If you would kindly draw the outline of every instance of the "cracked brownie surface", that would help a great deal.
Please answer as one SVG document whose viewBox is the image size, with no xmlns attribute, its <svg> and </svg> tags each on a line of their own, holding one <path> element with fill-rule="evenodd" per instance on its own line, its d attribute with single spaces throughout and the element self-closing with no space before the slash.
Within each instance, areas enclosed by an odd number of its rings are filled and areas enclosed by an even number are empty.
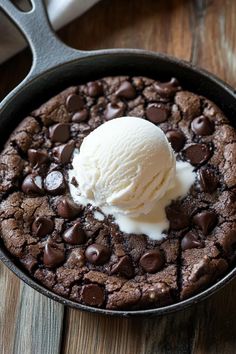
<svg viewBox="0 0 236 354">
<path fill-rule="evenodd" d="M 236 248 L 236 132 L 219 109 L 207 99 L 182 89 L 176 78 L 165 83 L 142 77 L 122 77 L 106 77 L 100 80 L 69 88 L 51 99 L 26 117 L 10 136 L 0 157 L 0 234 L 6 248 L 34 278 L 57 294 L 83 304 L 110 309 L 126 309 L 130 310 L 159 307 L 180 301 L 200 291 L 215 282 L 235 264 Z M 75 205 L 71 198 L 68 185 L 68 170 L 72 168 L 71 161 L 74 148 L 79 148 L 85 136 L 106 121 L 121 116 L 133 116 L 148 119 L 163 130 L 176 153 L 177 160 L 189 161 L 195 167 L 196 179 L 186 197 L 174 201 L 165 209 L 170 225 L 162 241 L 153 241 L 144 235 L 126 234 L 121 232 L 110 216 L 101 221 L 94 217 L 95 207 Z"/>
</svg>

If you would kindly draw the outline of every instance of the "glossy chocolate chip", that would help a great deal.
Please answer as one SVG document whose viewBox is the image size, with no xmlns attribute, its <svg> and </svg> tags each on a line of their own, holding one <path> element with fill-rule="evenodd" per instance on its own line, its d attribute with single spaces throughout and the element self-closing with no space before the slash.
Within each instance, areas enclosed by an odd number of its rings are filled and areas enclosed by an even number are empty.
<svg viewBox="0 0 236 354">
<path fill-rule="evenodd" d="M 101 83 L 99 82 L 91 82 L 87 84 L 87 92 L 89 96 L 94 97 L 98 97 L 102 95 L 103 93 L 103 87 Z"/>
<path fill-rule="evenodd" d="M 63 164 L 68 163 L 70 162 L 72 154 L 74 150 L 75 145 L 74 141 L 71 141 L 65 144 L 61 145 L 60 145 L 54 148 L 53 149 L 53 155 L 56 161 Z"/>
<path fill-rule="evenodd" d="M 170 225 L 170 229 L 175 230 L 180 230 L 185 228 L 188 227 L 190 222 L 189 217 L 182 209 L 170 206 L 166 208 L 166 214 L 167 218 L 169 221 Z"/>
<path fill-rule="evenodd" d="M 200 240 L 198 240 L 196 235 L 192 232 L 188 232 L 183 238 L 181 241 L 181 247 L 183 251 L 194 248 L 203 247 L 203 242 Z"/>
<path fill-rule="evenodd" d="M 101 306 L 103 303 L 105 299 L 105 296 L 104 291 L 102 287 L 96 284 L 89 284 L 83 286 L 81 292 L 81 297 L 83 301 L 86 305 L 93 306 Z"/>
<path fill-rule="evenodd" d="M 77 112 L 73 115 L 72 120 L 73 122 L 78 123 L 86 121 L 88 117 L 88 113 L 87 109 L 82 109 L 81 111 Z"/>
<path fill-rule="evenodd" d="M 204 235 L 207 235 L 215 226 L 217 222 L 217 216 L 214 212 L 210 211 L 204 211 L 197 214 L 193 217 L 193 221 L 202 231 Z"/>
<path fill-rule="evenodd" d="M 35 219 L 32 225 L 32 231 L 35 236 L 39 237 L 43 237 L 48 234 L 52 233 L 52 232 L 54 229 L 54 222 L 51 218 L 47 217 L 44 217 L 40 216 Z"/>
<path fill-rule="evenodd" d="M 192 144 L 183 151 L 183 154 L 186 160 L 188 160 L 193 166 L 205 163 L 208 161 L 212 154 L 209 148 L 206 144 Z"/>
<path fill-rule="evenodd" d="M 218 184 L 219 183 L 217 178 L 213 172 L 208 169 L 204 168 L 204 169 L 202 168 L 199 172 L 199 180 L 202 191 L 209 193 L 213 193 L 217 188 Z"/>
<path fill-rule="evenodd" d="M 110 250 L 106 246 L 98 244 L 95 243 L 87 247 L 86 252 L 85 250 L 85 255 L 88 261 L 93 264 L 97 265 L 101 265 L 105 263 L 109 260 L 110 256 Z"/>
<path fill-rule="evenodd" d="M 65 191 L 65 183 L 63 174 L 59 171 L 51 171 L 46 177 L 44 181 L 44 187 L 48 193 L 55 195 L 60 194 Z"/>
<path fill-rule="evenodd" d="M 168 116 L 168 109 L 162 104 L 152 104 L 148 106 L 146 110 L 146 115 L 148 119 L 152 122 L 157 124 L 166 121 L 166 120 Z"/>
<path fill-rule="evenodd" d="M 64 241 L 69 244 L 74 245 L 78 244 L 82 244 L 86 241 L 86 237 L 85 233 L 82 228 L 80 222 L 78 222 L 64 232 L 62 238 L 63 236 Z"/>
<path fill-rule="evenodd" d="M 196 135 L 203 136 L 211 135 L 214 131 L 214 122 L 213 122 L 208 118 L 203 115 L 194 119 L 191 124 L 191 128 L 192 130 Z"/>
<path fill-rule="evenodd" d="M 168 98 L 172 96 L 178 91 L 180 90 L 179 82 L 178 82 L 176 78 L 172 78 L 169 82 L 159 83 L 155 84 L 155 88 L 158 94 L 162 97 L 166 97 Z"/>
<path fill-rule="evenodd" d="M 117 90 L 115 94 L 119 97 L 128 99 L 132 99 L 136 97 L 136 91 L 133 85 L 128 81 L 123 81 Z"/>
<path fill-rule="evenodd" d="M 70 136 L 70 125 L 65 123 L 59 123 L 49 127 L 49 136 L 52 142 L 59 142 L 64 143 L 69 140 Z"/>
<path fill-rule="evenodd" d="M 28 158 L 32 166 L 37 168 L 39 166 L 42 164 L 47 162 L 48 160 L 48 155 L 46 151 L 31 149 L 29 149 L 28 152 Z"/>
<path fill-rule="evenodd" d="M 109 120 L 117 117 L 122 116 L 123 112 L 123 108 L 121 108 L 118 104 L 114 103 L 108 103 L 107 107 L 104 113 L 105 119 Z"/>
<path fill-rule="evenodd" d="M 126 255 L 121 258 L 120 259 L 117 264 L 114 264 L 111 270 L 111 274 L 117 274 L 126 278 L 132 278 L 134 275 L 134 270 L 131 258 L 130 257 Z"/>
<path fill-rule="evenodd" d="M 84 107 L 84 102 L 82 97 L 76 94 L 72 94 L 67 97 L 66 104 L 67 109 L 70 113 L 79 111 L 80 110 Z"/>
<path fill-rule="evenodd" d="M 166 133 L 166 136 L 172 147 L 175 152 L 179 152 L 184 146 L 186 140 L 184 135 L 181 131 L 175 130 L 171 130 Z"/>
<path fill-rule="evenodd" d="M 158 250 L 152 250 L 148 251 L 141 257 L 139 262 L 140 262 L 141 267 L 147 272 L 150 273 L 154 273 L 158 271 L 162 268 L 164 264 L 164 260 L 162 255 L 160 251 Z"/>
<path fill-rule="evenodd" d="M 46 267 L 51 268 L 55 267 L 61 264 L 65 259 L 65 253 L 63 248 L 61 248 L 56 244 L 52 244 L 46 243 L 43 256 L 43 262 Z"/>
<path fill-rule="evenodd" d="M 30 174 L 26 176 L 22 184 L 22 191 L 27 194 L 35 194 L 33 193 L 40 194 L 44 194 L 43 185 L 42 177 L 38 175 Z"/>
<path fill-rule="evenodd" d="M 81 206 L 76 205 L 73 201 L 66 197 L 64 197 L 60 199 L 57 205 L 57 211 L 58 215 L 64 218 L 68 219 L 72 219 L 80 214 L 81 210 L 82 210 Z"/>
</svg>

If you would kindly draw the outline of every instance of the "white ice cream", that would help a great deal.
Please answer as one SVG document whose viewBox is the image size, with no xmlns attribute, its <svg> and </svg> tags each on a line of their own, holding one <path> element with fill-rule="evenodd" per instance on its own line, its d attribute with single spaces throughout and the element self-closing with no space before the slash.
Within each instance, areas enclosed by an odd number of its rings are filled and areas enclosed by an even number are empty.
<svg viewBox="0 0 236 354">
<path fill-rule="evenodd" d="M 73 167 L 69 174 L 69 180 L 75 177 L 78 183 L 78 188 L 70 183 L 70 192 L 75 202 L 84 205 L 91 204 L 100 208 L 104 214 L 109 214 L 113 215 L 121 230 L 129 233 L 146 234 L 153 239 L 159 239 L 163 237 L 162 231 L 168 227 L 168 222 L 165 213 L 165 206 L 169 204 L 171 200 L 186 194 L 194 180 L 193 168 L 190 164 L 181 162 L 177 164 L 177 175 L 175 157 L 172 149 L 163 131 L 149 121 L 140 118 L 130 117 L 122 117 L 105 123 L 96 129 L 85 138 L 79 150 L 75 150 L 72 163 Z"/>
</svg>

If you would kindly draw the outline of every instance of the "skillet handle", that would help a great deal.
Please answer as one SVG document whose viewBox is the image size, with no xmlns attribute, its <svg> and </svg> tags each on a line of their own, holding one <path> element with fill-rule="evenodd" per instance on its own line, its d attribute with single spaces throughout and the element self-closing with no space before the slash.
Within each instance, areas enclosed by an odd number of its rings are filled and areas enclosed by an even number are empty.
<svg viewBox="0 0 236 354">
<path fill-rule="evenodd" d="M 30 45 L 33 55 L 33 61 L 31 69 L 26 79 L 30 79 L 55 66 L 62 64 L 71 60 L 86 56 L 87 52 L 74 49 L 66 45 L 58 39 L 51 26 L 43 0 L 31 0 L 32 8 L 29 12 L 24 12 L 20 10 L 9 0 L 0 0 L 0 7 L 17 26 L 21 31 Z"/>
</svg>

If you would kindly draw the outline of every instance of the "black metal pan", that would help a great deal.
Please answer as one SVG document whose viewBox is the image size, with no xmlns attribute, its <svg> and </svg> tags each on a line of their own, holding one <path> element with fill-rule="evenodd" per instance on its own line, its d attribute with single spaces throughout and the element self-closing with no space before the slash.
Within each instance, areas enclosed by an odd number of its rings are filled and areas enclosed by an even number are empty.
<svg viewBox="0 0 236 354">
<path fill-rule="evenodd" d="M 109 75 L 145 75 L 153 78 L 168 79 L 172 76 L 177 77 L 185 88 L 209 98 L 219 106 L 234 125 L 236 114 L 236 91 L 220 80 L 207 72 L 193 66 L 189 63 L 166 56 L 162 54 L 140 50 L 128 49 L 101 50 L 88 52 L 75 50 L 66 46 L 56 37 L 49 23 L 44 6 L 43 0 L 32 0 L 32 10 L 26 13 L 20 11 L 8 0 L 0 0 L 0 6 L 19 28 L 28 41 L 33 53 L 33 63 L 30 71 L 27 76 L 0 104 L 0 124 L 1 140 L 9 135 L 10 133 L 27 113 L 67 86 L 88 81 Z M 148 316 L 165 314 L 185 308 L 198 302 L 215 292 L 231 280 L 236 275 L 236 267 L 219 281 L 204 291 L 188 299 L 175 304 L 160 308 L 136 311 L 116 311 L 94 308 L 76 303 L 53 293 L 45 288 L 27 274 L 14 260 L 0 240 L 0 257 L 7 267 L 11 270 L 21 279 L 30 286 L 50 298 L 72 307 L 83 310 L 104 314 L 126 316 L 144 315 Z"/>
</svg>

